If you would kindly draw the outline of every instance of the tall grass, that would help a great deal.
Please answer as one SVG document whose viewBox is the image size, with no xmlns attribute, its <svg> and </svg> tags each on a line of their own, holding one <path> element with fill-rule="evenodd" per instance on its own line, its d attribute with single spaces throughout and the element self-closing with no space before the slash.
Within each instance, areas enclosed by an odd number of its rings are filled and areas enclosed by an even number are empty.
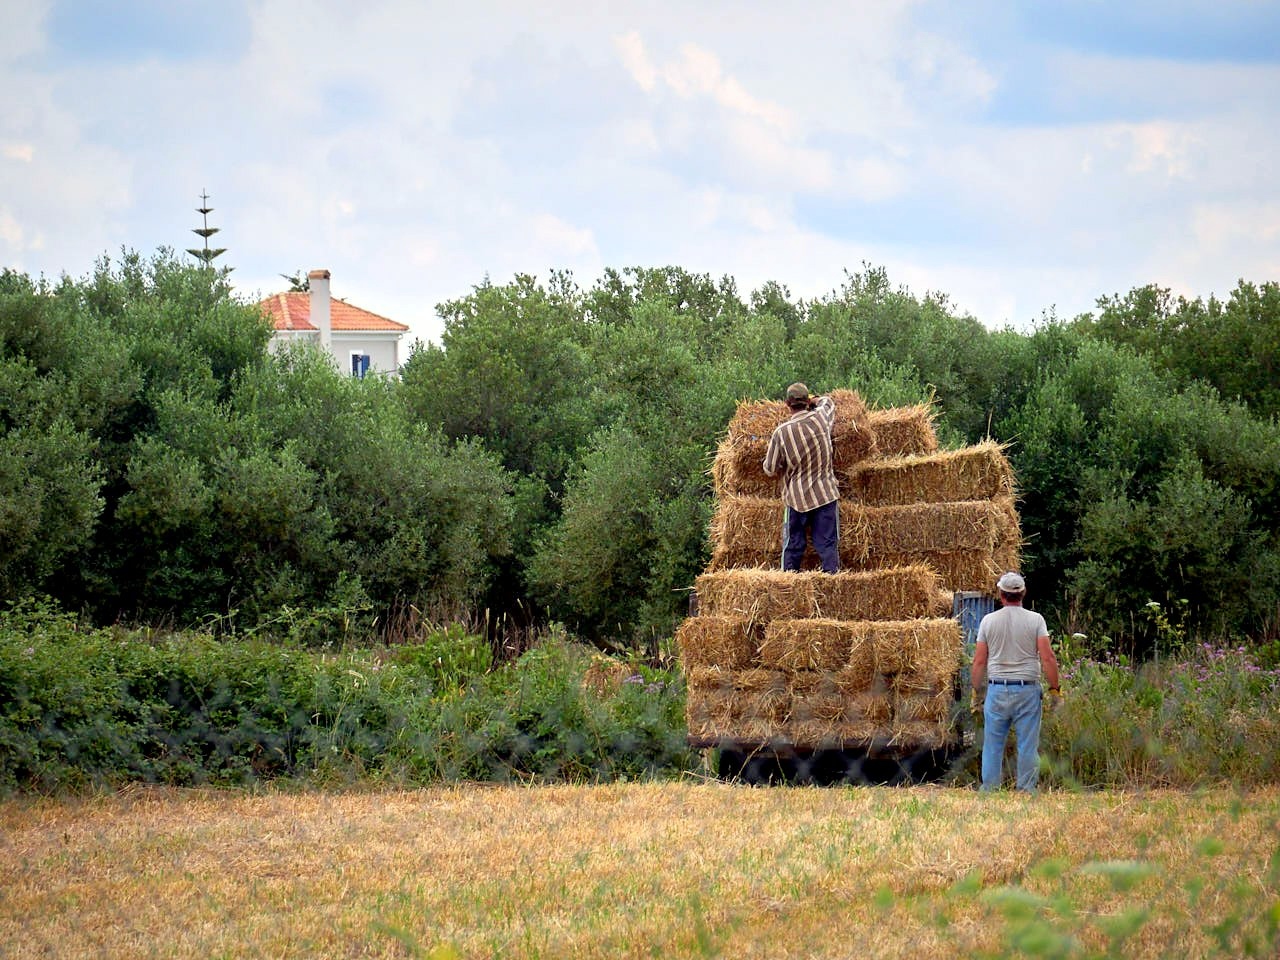
<svg viewBox="0 0 1280 960">
<path fill-rule="evenodd" d="M 1120 656 L 1084 657 L 1063 665 L 1064 704 L 1047 716 L 1042 732 L 1042 754 L 1048 762 L 1052 779 L 1064 786 L 1103 787 L 1193 787 L 1215 782 L 1232 782 L 1243 786 L 1280 782 L 1280 670 L 1262 664 L 1266 651 L 1239 644 L 1232 646 L 1204 643 L 1182 645 L 1177 657 L 1138 665 Z"/>
</svg>

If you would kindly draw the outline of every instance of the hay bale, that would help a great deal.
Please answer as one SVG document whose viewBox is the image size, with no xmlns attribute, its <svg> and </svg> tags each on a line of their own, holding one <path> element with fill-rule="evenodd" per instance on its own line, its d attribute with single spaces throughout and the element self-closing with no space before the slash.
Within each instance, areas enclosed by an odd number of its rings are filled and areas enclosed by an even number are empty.
<svg viewBox="0 0 1280 960">
<path fill-rule="evenodd" d="M 841 750 L 851 748 L 866 747 L 887 735 L 886 728 L 867 722 L 847 722 L 812 720 L 792 723 L 786 726 L 785 733 L 789 743 L 803 749 Z"/>
<path fill-rule="evenodd" d="M 681 661 L 689 666 L 712 665 L 728 669 L 743 669 L 757 664 L 760 632 L 759 628 L 744 616 L 699 616 L 685 619 L 674 634 Z"/>
<path fill-rule="evenodd" d="M 727 438 L 720 442 L 711 470 L 713 493 L 717 499 L 738 495 L 779 499 L 781 495 L 781 477 L 768 477 L 763 472 L 762 466 L 753 467 L 744 472 L 739 468 L 738 461 L 733 454 L 733 447 Z"/>
<path fill-rule="evenodd" d="M 788 722 L 795 723 L 814 720 L 833 721 L 842 719 L 845 708 L 845 698 L 830 672 L 809 670 L 803 670 L 789 675 L 789 691 Z"/>
<path fill-rule="evenodd" d="M 778 724 L 784 722 L 788 714 L 791 698 L 787 675 L 779 671 L 755 668 L 732 672 L 731 707 L 732 717 L 736 720 L 755 720 Z"/>
<path fill-rule="evenodd" d="M 776 619 L 800 619 L 819 615 L 815 589 L 816 581 L 824 574 L 784 572 L 778 569 L 749 568 L 725 570 L 701 574 L 694 583 L 702 611 L 709 616 L 735 616 L 745 618 L 753 624 L 762 625 Z"/>
<path fill-rule="evenodd" d="M 955 689 L 950 677 L 945 682 L 921 683 L 894 682 L 892 696 L 892 712 L 895 722 L 926 721 L 937 723 L 950 720 L 956 705 Z"/>
<path fill-rule="evenodd" d="M 899 457 L 931 453 L 937 450 L 938 443 L 933 424 L 933 408 L 929 403 L 913 406 L 870 410 L 868 416 L 868 425 L 874 437 L 878 455 L 882 457 Z"/>
<path fill-rule="evenodd" d="M 689 735 L 697 740 L 706 741 L 737 739 L 759 742 L 780 738 L 790 704 L 790 694 L 786 676 L 780 672 L 760 669 L 728 670 L 718 667 L 699 666 L 692 669 L 688 677 L 686 701 L 686 721 Z"/>
<path fill-rule="evenodd" d="M 891 506 L 866 506 L 849 501 L 840 501 L 839 551 L 842 566 L 856 571 L 927 562 L 931 555 L 964 551 L 991 557 L 998 548 L 1015 555 L 1014 540 L 1021 544 L 1012 497 L 1002 497 L 989 500 L 917 503 Z M 709 528 L 713 547 L 709 570 L 781 565 L 784 508 L 779 500 L 756 497 L 726 497 L 720 501 Z M 810 547 L 801 563 L 803 570 L 819 567 L 816 554 Z M 980 589 L 955 586 L 949 577 L 944 581 L 954 589 Z"/>
<path fill-rule="evenodd" d="M 764 476 L 763 462 L 771 435 L 778 426 L 790 418 L 791 412 L 783 401 L 741 401 L 730 421 L 726 436 L 717 449 L 716 461 L 712 468 L 713 482 L 717 495 L 780 496 L 779 479 Z M 829 393 L 836 409 L 832 434 L 834 464 L 837 470 L 847 470 L 876 452 L 875 435 L 870 427 L 868 408 L 854 390 L 838 389 Z"/>
<path fill-rule="evenodd" d="M 851 470 L 864 460 L 877 454 L 876 439 L 870 425 L 868 408 L 862 399 L 854 390 L 836 389 L 829 394 L 835 406 L 835 421 L 832 432 L 834 466 L 837 471 Z"/>
<path fill-rule="evenodd" d="M 764 638 L 759 647 L 759 658 L 762 666 L 785 671 L 831 671 L 846 666 L 851 659 L 853 635 L 848 622 L 820 618 L 775 620 L 764 628 Z"/>
<path fill-rule="evenodd" d="M 917 720 L 896 721 L 888 728 L 885 746 L 905 753 L 933 749 L 940 749 L 954 742 L 955 736 L 953 726 L 948 722 L 937 722 Z"/>
<path fill-rule="evenodd" d="M 936 572 L 923 564 L 884 570 L 848 572 L 844 571 L 834 574 L 790 574 L 819 578 L 814 581 L 814 597 L 819 616 L 840 620 L 881 620 L 935 616 L 951 608 L 950 595 L 943 593 Z"/>
<path fill-rule="evenodd" d="M 998 547 L 996 552 L 983 549 L 943 551 L 915 551 L 905 554 L 885 553 L 874 557 L 874 563 L 888 567 L 907 565 L 913 563 L 925 563 L 937 571 L 946 590 L 954 591 L 975 590 L 989 592 L 996 578 L 1007 569 L 1020 569 L 1016 566 L 1001 565 Z"/>
<path fill-rule="evenodd" d="M 869 626 L 868 632 L 874 638 L 876 663 L 881 674 L 892 675 L 905 674 L 914 672 L 916 676 L 949 677 L 959 668 L 963 651 L 963 634 L 959 622 L 951 617 L 919 617 L 914 619 L 888 620 Z"/>
<path fill-rule="evenodd" d="M 1012 468 L 1000 444 L 989 441 L 961 449 L 920 455 L 865 461 L 839 473 L 841 497 L 866 506 L 897 506 L 927 502 L 948 502 L 1010 498 L 1015 494 Z"/>
<path fill-rule="evenodd" d="M 1008 497 L 992 500 L 914 503 L 896 506 L 867 507 L 841 502 L 841 552 L 855 556 L 858 549 L 867 558 L 888 554 L 904 555 L 961 549 L 993 550 L 1008 516 Z M 849 545 L 846 549 L 845 522 L 846 514 L 850 521 Z"/>
</svg>

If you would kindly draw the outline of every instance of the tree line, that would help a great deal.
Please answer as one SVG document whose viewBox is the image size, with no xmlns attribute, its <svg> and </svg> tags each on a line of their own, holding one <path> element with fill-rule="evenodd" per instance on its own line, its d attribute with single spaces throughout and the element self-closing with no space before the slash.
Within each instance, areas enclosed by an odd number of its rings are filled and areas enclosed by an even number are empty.
<svg viewBox="0 0 1280 960">
<path fill-rule="evenodd" d="M 1026 573 L 1037 605 L 1060 628 L 1124 637 L 1138 653 L 1150 650 L 1160 627 L 1142 613 L 1153 600 L 1196 634 L 1274 639 L 1280 627 L 1280 285 L 1241 282 L 1226 300 L 1177 298 L 1154 285 L 1098 299 L 1096 311 L 1066 320 L 1047 314 L 1028 329 L 990 329 L 936 292 L 917 297 L 872 266 L 847 275 L 829 295 L 804 301 L 775 282 L 743 295 L 732 282 L 673 268 L 608 270 L 588 289 L 564 273 L 483 284 L 437 308 L 444 327 L 439 343 L 417 344 L 398 379 L 350 379 L 311 349 L 272 354 L 268 322 L 232 294 L 224 272 L 185 265 L 164 251 L 101 260 L 89 277 L 52 282 L 5 270 L 0 278 L 0 599 L 46 594 L 97 622 L 210 623 L 245 632 L 303 623 L 312 639 L 387 626 L 409 610 L 440 619 L 511 613 L 558 622 L 599 645 L 650 646 L 669 636 L 708 557 L 711 458 L 739 399 L 776 396 L 797 378 L 819 391 L 850 386 L 876 407 L 933 402 L 943 446 L 969 445 L 989 436 L 1006 444 L 1018 481 Z"/>
</svg>

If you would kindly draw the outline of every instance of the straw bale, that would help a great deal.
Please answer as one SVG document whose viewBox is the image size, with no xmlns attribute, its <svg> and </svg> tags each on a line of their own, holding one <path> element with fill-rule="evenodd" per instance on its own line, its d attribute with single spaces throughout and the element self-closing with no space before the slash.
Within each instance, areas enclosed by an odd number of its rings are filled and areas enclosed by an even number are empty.
<svg viewBox="0 0 1280 960">
<path fill-rule="evenodd" d="M 819 618 L 775 620 L 768 624 L 764 631 L 764 639 L 759 648 L 759 658 L 763 666 L 786 671 L 813 670 L 831 671 L 847 665 L 851 658 L 853 637 L 850 624 L 844 621 Z"/>
<path fill-rule="evenodd" d="M 894 721 L 888 732 L 887 746 L 899 748 L 905 751 L 914 750 L 939 749 L 953 742 L 954 738 L 953 728 L 949 722 L 937 722 L 917 720 Z"/>
<path fill-rule="evenodd" d="M 682 662 L 690 665 L 716 665 L 730 669 L 745 668 L 756 664 L 760 631 L 750 620 L 741 616 L 695 616 L 683 621 L 674 634 Z"/>
<path fill-rule="evenodd" d="M 792 574 L 792 576 L 814 576 L 819 578 L 814 583 L 815 602 L 821 616 L 842 620 L 883 620 L 899 617 L 913 618 L 933 616 L 950 608 L 950 597 L 942 593 L 936 572 L 923 564 L 892 569 L 848 572 L 844 571 L 834 574 Z"/>
<path fill-rule="evenodd" d="M 1019 569 L 1015 566 L 1001 565 L 1001 548 L 997 546 L 995 552 L 982 549 L 942 551 L 915 551 L 903 554 L 889 553 L 878 555 L 875 559 L 877 564 L 889 567 L 923 562 L 935 569 L 946 589 L 953 591 L 977 590 L 989 592 L 996 578 L 1007 569 Z"/>
<path fill-rule="evenodd" d="M 790 704 L 788 712 L 789 722 L 800 722 L 811 720 L 835 721 L 843 718 L 845 707 L 845 696 L 837 685 L 831 672 L 806 670 L 789 675 Z"/>
<path fill-rule="evenodd" d="M 948 675 L 958 667 L 963 647 L 962 631 L 958 620 L 948 617 L 919 618 L 880 622 L 874 625 L 873 635 L 876 649 L 876 660 L 879 670 L 885 674 L 897 674 L 911 671 L 936 670 L 939 663 L 946 663 L 945 671 Z"/>
<path fill-rule="evenodd" d="M 875 438 L 876 448 L 880 457 L 896 457 L 930 453 L 937 450 L 938 443 L 933 424 L 933 408 L 928 403 L 914 406 L 869 410 L 868 424 Z"/>
<path fill-rule="evenodd" d="M 837 389 L 830 392 L 830 396 L 835 406 L 835 421 L 832 432 L 834 466 L 838 470 L 848 470 L 869 457 L 876 455 L 877 451 L 875 436 L 870 426 L 869 411 L 861 397 L 854 391 L 846 389 Z"/>
<path fill-rule="evenodd" d="M 819 615 L 815 586 L 824 574 L 784 572 L 778 569 L 752 568 L 726 570 L 701 574 L 695 581 L 695 587 L 703 613 L 709 616 L 733 616 L 744 617 L 753 624 L 766 624 L 774 619 L 815 617 Z"/>
<path fill-rule="evenodd" d="M 762 465 L 747 463 L 745 471 L 740 467 L 731 442 L 726 438 L 720 442 L 711 469 L 713 492 L 717 499 L 729 496 L 754 496 L 777 499 L 781 494 L 781 477 L 768 477 L 763 472 Z"/>
<path fill-rule="evenodd" d="M 865 461 L 841 472 L 838 476 L 842 498 L 868 506 L 896 506 L 925 502 L 948 502 L 1011 497 L 1014 493 L 1013 471 L 1002 446 L 993 440 L 961 449 L 920 455 Z"/>
<path fill-rule="evenodd" d="M 714 688 L 699 688 L 690 686 L 687 691 L 686 704 L 686 723 L 690 734 L 696 736 L 706 736 L 710 730 L 721 729 L 733 721 L 733 695 Z"/>
<path fill-rule="evenodd" d="M 741 401 L 730 421 L 726 436 L 719 446 L 712 472 L 717 496 L 732 495 L 777 496 L 780 491 L 778 478 L 767 478 L 763 472 L 763 462 L 772 432 L 792 415 L 783 401 Z M 854 390 L 838 389 L 829 393 L 835 405 L 835 421 L 832 432 L 834 463 L 837 469 L 848 469 L 876 452 L 875 435 L 870 427 L 868 410 L 860 396 Z"/>
<path fill-rule="evenodd" d="M 1016 513 L 1011 496 L 987 500 L 923 503 L 889 506 L 866 506 L 846 500 L 840 502 L 840 557 L 843 568 L 864 570 L 929 561 L 930 556 L 968 551 L 970 556 L 949 558 L 973 564 L 1004 546 L 1007 554 L 1018 537 Z M 781 563 L 784 508 L 779 500 L 745 496 L 721 498 L 709 528 L 713 549 L 709 570 L 775 566 Z M 978 570 L 963 569 L 968 581 L 973 574 L 983 574 L 981 587 L 959 587 L 944 579 L 954 589 L 988 589 L 985 564 Z M 811 569 L 819 565 L 812 547 L 808 548 L 801 568 Z"/>
<path fill-rule="evenodd" d="M 895 722 L 906 722 L 916 720 L 930 721 L 936 723 L 948 720 L 951 716 L 956 703 L 954 689 L 951 684 L 936 684 L 930 687 L 896 687 L 893 696 L 893 715 Z"/>
<path fill-rule="evenodd" d="M 762 440 L 767 441 L 776 427 L 790 417 L 791 411 L 783 400 L 744 400 L 738 402 L 733 416 L 728 423 L 727 440 L 733 446 L 752 443 Z"/>
<path fill-rule="evenodd" d="M 716 665 L 700 665 L 690 666 L 686 664 L 687 687 L 691 690 L 696 689 L 703 692 L 714 691 L 724 693 L 731 692 L 733 685 L 733 672 L 723 667 Z"/>
<path fill-rule="evenodd" d="M 581 685 L 583 689 L 601 697 L 618 690 L 626 679 L 634 673 L 630 665 L 610 657 L 599 655 L 593 657 L 583 674 Z"/>
<path fill-rule="evenodd" d="M 800 748 L 837 750 L 852 747 L 864 747 L 885 736 L 888 729 L 866 721 L 848 722 L 810 720 L 787 724 L 786 733 L 789 742 Z"/>
<path fill-rule="evenodd" d="M 785 721 L 790 706 L 791 696 L 787 677 L 782 672 L 757 668 L 737 671 L 733 675 L 733 689 L 730 695 L 732 701 L 731 710 L 734 719 L 753 719 L 776 723 Z"/>
</svg>

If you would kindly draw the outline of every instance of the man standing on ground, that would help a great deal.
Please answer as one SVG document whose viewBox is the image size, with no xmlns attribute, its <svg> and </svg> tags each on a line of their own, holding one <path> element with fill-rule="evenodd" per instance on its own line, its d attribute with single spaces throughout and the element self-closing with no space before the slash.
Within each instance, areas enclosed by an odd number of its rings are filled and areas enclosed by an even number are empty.
<svg viewBox="0 0 1280 960">
<path fill-rule="evenodd" d="M 777 427 L 770 438 L 763 464 L 764 474 L 772 477 L 783 471 L 783 502 L 785 507 L 783 537 L 782 570 L 799 571 L 809 537 L 820 558 L 823 572 L 834 573 L 839 569 L 838 535 L 839 517 L 839 493 L 834 470 L 832 431 L 835 420 L 835 405 L 829 396 L 812 398 L 804 383 L 793 383 L 787 388 L 786 402 L 791 412 L 791 417 Z"/>
<path fill-rule="evenodd" d="M 971 673 L 973 709 L 977 713 L 978 692 L 985 673 L 990 672 L 983 711 L 982 790 L 993 790 L 1000 786 L 1005 745 L 1011 726 L 1017 741 L 1017 789 L 1029 792 L 1036 791 L 1039 769 L 1038 746 L 1042 714 L 1042 670 L 1051 697 L 1061 697 L 1058 667 L 1043 616 L 1023 607 L 1026 588 L 1024 579 L 1017 573 L 1007 572 L 996 582 L 1002 608 L 984 616 L 979 625 Z"/>
</svg>

